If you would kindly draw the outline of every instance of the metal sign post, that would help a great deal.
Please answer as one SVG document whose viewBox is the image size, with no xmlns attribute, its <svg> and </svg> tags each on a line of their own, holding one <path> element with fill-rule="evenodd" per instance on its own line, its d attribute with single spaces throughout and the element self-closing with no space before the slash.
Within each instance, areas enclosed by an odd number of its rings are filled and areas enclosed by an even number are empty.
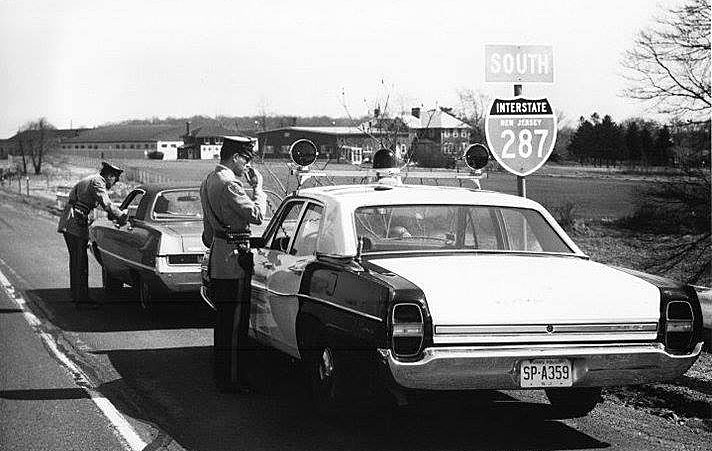
<svg viewBox="0 0 712 451">
<path fill-rule="evenodd" d="M 526 177 L 517 175 L 517 191 L 519 196 L 525 198 L 527 197 L 526 190 Z M 522 84 L 514 84 L 514 98 L 518 97 L 522 95 Z"/>
</svg>

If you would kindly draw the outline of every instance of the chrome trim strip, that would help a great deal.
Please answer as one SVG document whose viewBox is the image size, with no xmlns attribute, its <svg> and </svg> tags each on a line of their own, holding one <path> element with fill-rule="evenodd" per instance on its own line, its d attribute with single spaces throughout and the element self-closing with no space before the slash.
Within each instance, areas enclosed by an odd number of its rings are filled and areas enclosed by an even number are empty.
<svg viewBox="0 0 712 451">
<path fill-rule="evenodd" d="M 657 332 L 621 332 L 617 333 L 597 333 L 593 334 L 579 333 L 575 333 L 571 334 L 567 333 L 547 334 L 536 333 L 502 334 L 475 334 L 471 335 L 463 334 L 435 334 L 432 341 L 436 344 L 479 344 L 524 343 L 564 343 L 568 342 L 605 341 L 616 341 L 627 342 L 634 341 L 638 342 L 655 340 L 657 336 Z"/>
<path fill-rule="evenodd" d="M 653 332 L 657 331 L 658 324 L 653 322 L 645 322 L 641 323 L 620 323 L 598 324 L 593 323 L 587 324 L 540 324 L 518 325 L 475 325 L 467 326 L 443 325 L 435 326 L 435 334 L 465 334 L 473 336 L 481 334 L 486 335 L 509 334 L 518 334 L 522 333 L 535 334 L 580 333 L 626 333 Z"/>
<path fill-rule="evenodd" d="M 154 267 L 149 266 L 130 260 L 126 259 L 126 258 L 101 248 L 97 244 L 97 247 L 100 251 L 109 255 L 115 258 L 130 264 L 150 271 L 152 272 L 156 272 L 156 268 Z"/>
<path fill-rule="evenodd" d="M 333 307 L 337 308 L 374 320 L 381 322 L 383 321 L 381 318 L 362 312 L 356 310 L 351 308 L 322 299 L 307 295 L 303 294 L 297 294 L 298 297 L 304 298 L 329 305 Z"/>
<path fill-rule="evenodd" d="M 362 256 L 366 257 L 376 258 L 380 255 L 387 256 L 406 256 L 411 255 L 415 256 L 425 254 L 440 255 L 444 253 L 465 254 L 492 254 L 546 256 L 574 257 L 589 260 L 589 256 L 572 252 L 568 253 L 560 252 L 541 252 L 523 251 L 501 250 L 488 250 L 466 249 L 424 249 L 422 250 L 392 251 L 371 251 L 362 253 Z"/>
</svg>

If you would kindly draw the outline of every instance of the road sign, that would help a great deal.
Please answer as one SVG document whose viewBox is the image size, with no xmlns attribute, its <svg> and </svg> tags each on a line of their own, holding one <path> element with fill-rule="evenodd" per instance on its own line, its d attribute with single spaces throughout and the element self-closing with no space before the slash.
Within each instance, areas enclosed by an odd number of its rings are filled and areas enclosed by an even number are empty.
<svg viewBox="0 0 712 451">
<path fill-rule="evenodd" d="M 485 82 L 525 83 L 530 82 L 553 83 L 553 47 L 540 45 L 485 45 Z"/>
<path fill-rule="evenodd" d="M 532 100 L 521 98 L 514 99 L 495 99 L 489 108 L 485 123 L 486 138 L 491 152 L 497 161 L 509 172 L 522 177 L 529 175 L 539 169 L 546 161 L 553 150 L 557 133 L 557 122 L 551 106 L 547 99 Z"/>
</svg>

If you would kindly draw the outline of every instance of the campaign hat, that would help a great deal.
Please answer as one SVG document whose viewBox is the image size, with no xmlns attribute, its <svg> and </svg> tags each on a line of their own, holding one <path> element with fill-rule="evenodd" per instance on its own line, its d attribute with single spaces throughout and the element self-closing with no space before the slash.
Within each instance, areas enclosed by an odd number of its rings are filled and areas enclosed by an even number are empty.
<svg viewBox="0 0 712 451">
<path fill-rule="evenodd" d="M 106 161 L 102 161 L 102 170 L 103 172 L 107 172 L 107 171 L 112 173 L 117 177 L 118 177 L 123 173 L 123 169 L 117 166 L 116 165 Z"/>
</svg>

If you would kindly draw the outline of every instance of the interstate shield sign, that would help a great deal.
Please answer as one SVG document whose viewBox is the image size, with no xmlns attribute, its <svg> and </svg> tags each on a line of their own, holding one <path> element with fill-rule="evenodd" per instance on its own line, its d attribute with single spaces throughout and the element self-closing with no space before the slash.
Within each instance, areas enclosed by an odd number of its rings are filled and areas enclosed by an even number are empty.
<svg viewBox="0 0 712 451">
<path fill-rule="evenodd" d="M 553 150 L 556 139 L 557 129 L 556 119 L 552 108 L 547 99 L 540 99 L 536 100 L 520 98 L 513 99 L 495 99 L 492 103 L 485 121 L 486 137 L 490 151 L 498 162 L 509 172 L 519 176 L 526 176 L 538 170 L 546 161 Z"/>
</svg>

